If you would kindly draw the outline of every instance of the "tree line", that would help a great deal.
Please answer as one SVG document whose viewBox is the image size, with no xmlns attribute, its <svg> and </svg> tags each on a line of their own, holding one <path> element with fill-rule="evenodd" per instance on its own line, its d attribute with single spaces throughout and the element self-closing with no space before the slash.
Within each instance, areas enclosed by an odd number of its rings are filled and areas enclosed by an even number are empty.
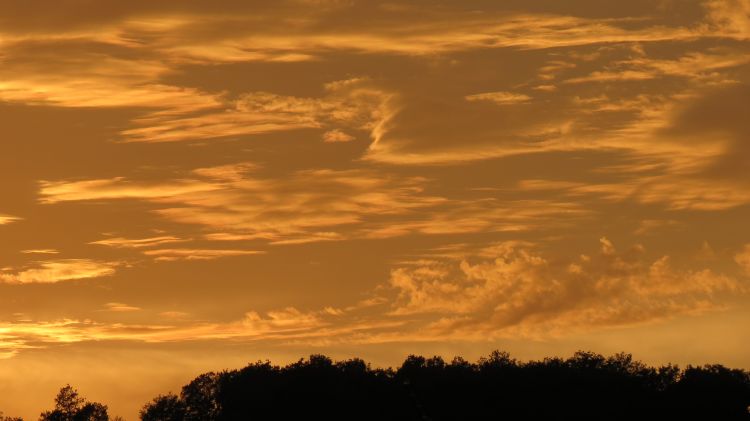
<svg viewBox="0 0 750 421">
<path fill-rule="evenodd" d="M 306 420 L 569 420 L 670 420 L 675 419 L 750 420 L 750 372 L 718 365 L 688 366 L 684 369 L 672 364 L 655 367 L 634 360 L 630 354 L 622 353 L 607 357 L 591 352 L 579 351 L 566 360 L 558 357 L 520 363 L 506 352 L 495 351 L 473 363 L 458 357 L 448 362 L 439 357 L 408 356 L 398 369 L 374 367 L 359 358 L 337 361 L 317 354 L 285 366 L 272 365 L 270 361 L 257 361 L 241 369 L 201 374 L 182 388 L 179 394 L 169 393 L 157 396 L 141 408 L 141 421 Z M 57 395 L 55 408 L 40 415 L 39 421 L 105 421 L 118 419 L 109 417 L 105 404 L 87 402 L 69 385 Z M 0 421 L 23 421 L 19 418 L 3 418 L 0 413 Z"/>
</svg>

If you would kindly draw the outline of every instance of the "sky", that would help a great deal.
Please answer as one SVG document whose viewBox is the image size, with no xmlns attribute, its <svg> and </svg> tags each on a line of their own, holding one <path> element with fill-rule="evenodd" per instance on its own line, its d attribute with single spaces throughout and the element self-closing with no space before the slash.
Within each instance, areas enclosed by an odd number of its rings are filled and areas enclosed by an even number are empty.
<svg viewBox="0 0 750 421">
<path fill-rule="evenodd" d="M 750 369 L 750 31 L 750 0 L 413 0 L 409 1 L 363 0 L 196 1 L 0 0 L 0 411 L 33 419 L 51 405 L 56 391 L 67 382 L 129 420 L 155 395 L 176 390 L 197 374 L 267 359 L 280 365 L 317 352 L 337 358 L 361 357 L 380 367 L 397 365 L 410 353 L 474 359 L 500 348 L 521 359 L 566 356 L 581 348 L 608 354 L 625 351 L 650 364 L 721 364 Z"/>
</svg>

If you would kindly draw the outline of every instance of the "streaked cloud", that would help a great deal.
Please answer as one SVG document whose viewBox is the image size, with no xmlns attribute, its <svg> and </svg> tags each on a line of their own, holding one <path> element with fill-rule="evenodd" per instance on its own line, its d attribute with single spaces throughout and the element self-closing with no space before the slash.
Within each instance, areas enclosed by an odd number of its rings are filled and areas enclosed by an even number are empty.
<svg viewBox="0 0 750 421">
<path fill-rule="evenodd" d="M 70 201 L 143 198 L 150 199 L 168 198 L 173 196 L 211 190 L 217 187 L 209 183 L 197 182 L 193 180 L 179 180 L 169 184 L 161 183 L 134 183 L 119 177 L 120 178 L 66 182 L 57 182 L 41 181 L 40 186 L 41 202 L 50 204 L 59 202 Z"/>
<path fill-rule="evenodd" d="M 515 104 L 527 102 L 532 99 L 530 96 L 523 94 L 518 94 L 510 92 L 487 92 L 485 93 L 474 94 L 464 97 L 468 101 L 486 101 L 498 104 Z"/>
<path fill-rule="evenodd" d="M 109 238 L 89 243 L 90 244 L 100 245 L 118 248 L 144 248 L 158 246 L 164 244 L 183 242 L 188 240 L 183 239 L 172 236 L 161 236 L 157 237 L 154 237 L 138 239 L 131 239 L 119 237 L 113 238 Z"/>
<path fill-rule="evenodd" d="M 131 312 L 143 310 L 141 308 L 125 304 L 123 303 L 111 302 L 105 304 L 106 310 L 112 312 Z"/>
<path fill-rule="evenodd" d="M 12 223 L 21 220 L 21 218 L 8 215 L 6 215 L 0 214 L 0 225 L 3 225 Z"/>
<path fill-rule="evenodd" d="M 148 200 L 163 205 L 155 213 L 170 220 L 182 223 L 203 225 L 226 234 L 229 227 L 235 234 L 276 241 L 307 242 L 314 239 L 329 240 L 338 236 L 334 231 L 323 231 L 319 229 L 359 223 L 368 215 L 397 215 L 443 203 L 446 199 L 422 194 L 424 179 L 416 177 L 401 179 L 368 171 L 354 170 L 335 171 L 331 170 L 304 170 L 285 178 L 263 179 L 251 177 L 205 181 L 184 179 L 173 183 L 148 185 L 123 179 L 79 181 L 75 182 L 46 182 L 41 187 L 42 203 L 52 204 L 65 201 L 91 200 L 132 199 Z"/>
<path fill-rule="evenodd" d="M 615 63 L 613 66 L 618 70 L 597 71 L 585 76 L 565 80 L 564 83 L 604 82 L 631 81 L 639 81 L 671 76 L 689 78 L 694 81 L 703 79 L 705 82 L 719 84 L 732 81 L 717 71 L 724 69 L 746 65 L 750 60 L 750 56 L 746 51 L 728 49 L 724 51 L 719 50 L 708 54 L 704 53 L 689 53 L 676 60 L 663 60 L 647 58 L 643 56 Z"/>
<path fill-rule="evenodd" d="M 276 240 L 271 242 L 270 244 L 275 245 L 302 244 L 317 242 L 322 241 L 336 241 L 345 239 L 344 235 L 334 232 L 313 232 L 308 235 L 296 238 L 292 238 L 281 240 Z"/>
<path fill-rule="evenodd" d="M 355 335 L 359 332 L 376 331 L 385 328 L 399 326 L 400 322 L 355 321 L 336 326 L 332 321 L 341 316 L 341 312 L 328 308 L 317 311 L 303 312 L 291 306 L 262 313 L 251 311 L 246 313 L 240 319 L 223 323 L 189 322 L 179 322 L 186 314 L 179 312 L 167 312 L 160 315 L 171 320 L 169 324 L 132 324 L 95 322 L 91 320 L 64 319 L 53 321 L 35 321 L 31 320 L 0 323 L 0 333 L 3 339 L 0 348 L 0 356 L 9 358 L 26 349 L 95 341 L 129 341 L 153 343 L 230 339 L 252 341 L 266 340 L 284 342 L 303 340 L 310 343 L 337 337 Z M 141 310 L 115 302 L 108 305 L 115 312 L 132 312 Z"/>
<path fill-rule="evenodd" d="M 32 267 L 12 270 L 3 270 L 0 274 L 0 282 L 8 284 L 49 284 L 67 281 L 104 277 L 113 275 L 118 264 L 107 262 L 101 262 L 88 259 L 59 259 L 39 262 Z"/>
<path fill-rule="evenodd" d="M 59 251 L 55 249 L 30 249 L 28 250 L 22 250 L 21 253 L 26 254 L 59 254 Z"/>
<path fill-rule="evenodd" d="M 258 169 L 258 165 L 250 162 L 242 162 L 240 163 L 223 165 L 196 169 L 192 171 L 193 174 L 204 177 L 217 180 L 237 181 L 246 177 L 248 173 L 250 173 Z"/>
<path fill-rule="evenodd" d="M 185 312 L 177 311 L 167 311 L 163 312 L 160 312 L 158 315 L 165 318 L 170 319 L 183 319 L 189 316 L 189 313 Z"/>
<path fill-rule="evenodd" d="M 341 140 L 344 132 L 334 127 L 342 125 L 357 130 L 373 130 L 381 124 L 388 112 L 386 108 L 392 94 L 379 89 L 366 79 L 356 78 L 340 81 L 334 81 L 325 85 L 326 95 L 319 98 L 284 96 L 267 92 L 253 92 L 244 94 L 239 98 L 212 112 L 196 115 L 192 113 L 156 113 L 134 121 L 139 127 L 122 131 L 125 140 L 131 142 L 167 142 L 251 135 L 305 129 L 333 128 L 327 132 L 329 140 L 334 136 Z"/>
<path fill-rule="evenodd" d="M 653 234 L 664 229 L 673 228 L 679 226 L 679 222 L 672 220 L 660 220 L 649 219 L 641 221 L 638 228 L 633 232 L 637 235 Z"/>
<path fill-rule="evenodd" d="M 264 251 L 250 250 L 216 249 L 156 249 L 143 251 L 143 255 L 154 257 L 156 261 L 198 260 L 211 260 L 226 257 L 242 256 L 264 254 Z"/>
<path fill-rule="evenodd" d="M 131 199 L 145 200 L 160 205 L 153 213 L 173 222 L 202 226 L 214 232 L 204 234 L 202 238 L 212 241 L 244 241 L 256 239 L 265 240 L 274 245 L 297 244 L 358 238 L 389 238 L 412 234 L 455 234 L 485 231 L 523 231 L 538 228 L 555 218 L 576 219 L 590 212 L 573 202 L 546 200 L 501 200 L 489 197 L 474 199 L 452 199 L 426 194 L 429 180 L 418 177 L 399 177 L 363 170 L 303 170 L 282 179 L 259 178 L 235 173 L 208 181 L 184 179 L 162 185 L 154 184 L 141 188 L 142 184 L 123 179 L 45 183 L 41 189 L 42 203 L 51 204 L 65 201 Z M 118 238 L 102 240 L 91 243 L 121 247 L 152 246 L 162 243 L 179 241 L 175 236 L 137 240 Z M 203 173 L 212 171 L 204 167 Z"/>
</svg>

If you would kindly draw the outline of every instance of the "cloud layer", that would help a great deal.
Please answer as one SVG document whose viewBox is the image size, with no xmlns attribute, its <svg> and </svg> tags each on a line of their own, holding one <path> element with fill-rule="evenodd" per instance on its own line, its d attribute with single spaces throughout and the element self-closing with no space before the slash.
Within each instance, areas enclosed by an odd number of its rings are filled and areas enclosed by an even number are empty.
<svg viewBox="0 0 750 421">
<path fill-rule="evenodd" d="M 178 363 L 153 356 L 167 349 L 191 354 L 201 347 L 223 348 L 244 361 L 248 349 L 269 351 L 269 358 L 303 348 L 340 353 L 371 352 L 386 364 L 429 346 L 446 353 L 517 345 L 526 355 L 584 345 L 616 351 L 638 347 L 653 363 L 727 361 L 750 367 L 747 343 L 750 224 L 750 127 L 746 113 L 750 97 L 750 2 L 746 0 L 411 1 L 309 0 L 200 2 L 0 1 L 0 355 L 20 361 L 78 353 L 97 360 L 107 353 L 86 354 L 95 347 L 149 350 L 144 370 Z M 717 342 L 708 352 L 691 338 L 699 336 Z"/>
</svg>

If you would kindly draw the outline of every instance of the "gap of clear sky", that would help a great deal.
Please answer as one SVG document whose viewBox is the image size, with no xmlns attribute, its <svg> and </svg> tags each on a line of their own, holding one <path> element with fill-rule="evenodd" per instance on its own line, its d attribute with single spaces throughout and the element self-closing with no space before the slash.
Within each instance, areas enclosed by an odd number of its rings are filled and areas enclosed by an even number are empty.
<svg viewBox="0 0 750 421">
<path fill-rule="evenodd" d="M 0 411 L 32 418 L 51 405 L 56 390 L 69 381 L 88 397 L 131 419 L 150 397 L 175 389 L 198 373 L 267 358 L 281 364 L 315 352 L 341 358 L 358 356 L 383 366 L 398 364 L 409 352 L 475 358 L 499 347 L 522 359 L 569 354 L 580 348 L 606 353 L 626 351 L 649 363 L 720 363 L 750 369 L 750 49 L 750 0 L 515 0 L 367 1 L 363 0 L 199 1 L 0 0 Z"/>
</svg>

